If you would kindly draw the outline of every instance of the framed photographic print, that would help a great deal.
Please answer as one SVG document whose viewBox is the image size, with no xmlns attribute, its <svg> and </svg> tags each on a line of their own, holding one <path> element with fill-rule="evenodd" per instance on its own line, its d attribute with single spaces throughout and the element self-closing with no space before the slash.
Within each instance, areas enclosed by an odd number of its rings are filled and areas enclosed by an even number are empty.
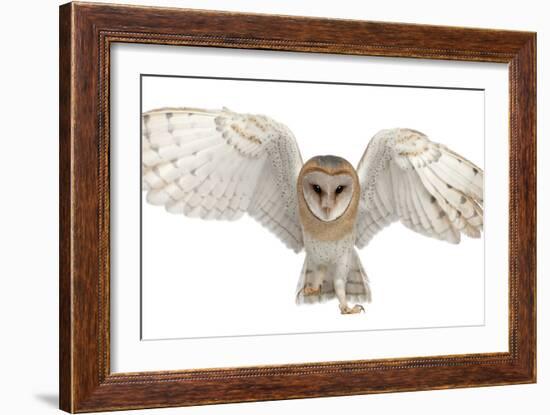
<svg viewBox="0 0 550 415">
<path fill-rule="evenodd" d="M 535 267 L 536 253 L 536 38 L 535 33 L 101 4 L 69 3 L 60 7 L 60 407 L 68 413 L 525 383 L 536 381 Z"/>
</svg>

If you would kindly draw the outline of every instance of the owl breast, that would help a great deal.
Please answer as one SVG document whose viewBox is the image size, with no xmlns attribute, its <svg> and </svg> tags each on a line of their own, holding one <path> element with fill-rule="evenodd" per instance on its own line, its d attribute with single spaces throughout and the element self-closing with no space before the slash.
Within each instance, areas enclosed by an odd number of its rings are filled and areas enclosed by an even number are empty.
<svg viewBox="0 0 550 415">
<path fill-rule="evenodd" d="M 352 232 L 340 239 L 336 240 L 330 240 L 326 241 L 317 239 L 305 232 L 304 235 L 304 246 L 308 259 L 314 264 L 319 265 L 334 264 L 338 262 L 341 258 L 350 253 L 354 246 L 355 240 L 355 234 Z"/>
</svg>

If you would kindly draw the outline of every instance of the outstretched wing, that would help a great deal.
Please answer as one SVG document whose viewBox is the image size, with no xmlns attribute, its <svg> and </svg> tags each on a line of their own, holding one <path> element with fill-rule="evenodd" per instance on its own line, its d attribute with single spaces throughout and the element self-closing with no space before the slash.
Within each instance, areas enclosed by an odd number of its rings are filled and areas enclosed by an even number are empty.
<svg viewBox="0 0 550 415">
<path fill-rule="evenodd" d="M 431 141 L 422 133 L 408 129 L 381 130 L 372 138 L 357 168 L 361 187 L 361 194 L 359 214 L 356 227 L 357 235 L 356 245 L 361 248 L 365 246 L 376 233 L 394 221 L 400 221 L 409 228 L 424 235 L 454 243 L 459 243 L 461 233 L 474 238 L 479 238 L 483 225 L 483 170 L 443 145 Z"/>
<path fill-rule="evenodd" d="M 265 116 L 234 113 L 228 110 L 206 110 L 186 108 L 163 108 L 144 113 L 142 117 L 142 185 L 147 194 L 147 201 L 154 205 L 164 205 L 167 211 L 205 219 L 236 220 L 246 212 L 270 230 L 295 252 L 299 252 L 303 246 L 302 234 L 298 214 L 296 184 L 302 161 L 296 141 L 288 128 Z"/>
</svg>

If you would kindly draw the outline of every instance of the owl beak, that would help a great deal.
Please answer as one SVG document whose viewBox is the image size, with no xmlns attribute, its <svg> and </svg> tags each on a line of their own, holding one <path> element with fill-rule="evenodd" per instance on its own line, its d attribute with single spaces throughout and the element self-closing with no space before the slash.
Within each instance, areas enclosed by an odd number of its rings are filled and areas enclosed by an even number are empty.
<svg viewBox="0 0 550 415">
<path fill-rule="evenodd" d="M 326 219 L 330 219 L 330 211 L 331 211 L 330 207 L 323 207 L 323 209 Z"/>
</svg>

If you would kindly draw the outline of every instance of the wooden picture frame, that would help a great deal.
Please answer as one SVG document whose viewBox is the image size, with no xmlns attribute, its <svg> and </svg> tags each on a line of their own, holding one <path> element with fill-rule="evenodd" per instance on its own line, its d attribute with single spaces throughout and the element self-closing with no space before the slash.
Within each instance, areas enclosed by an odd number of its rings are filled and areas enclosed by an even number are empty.
<svg viewBox="0 0 550 415">
<path fill-rule="evenodd" d="M 536 33 L 313 18 L 81 3 L 70 3 L 60 6 L 60 404 L 60 408 L 71 413 L 83 412 L 328 396 L 526 383 L 536 382 Z M 134 373 L 110 373 L 110 289 L 109 92 L 110 46 L 117 42 L 268 50 L 507 63 L 509 67 L 509 156 L 510 174 L 509 203 L 509 352 L 355 361 L 310 363 L 255 367 Z"/>
</svg>

